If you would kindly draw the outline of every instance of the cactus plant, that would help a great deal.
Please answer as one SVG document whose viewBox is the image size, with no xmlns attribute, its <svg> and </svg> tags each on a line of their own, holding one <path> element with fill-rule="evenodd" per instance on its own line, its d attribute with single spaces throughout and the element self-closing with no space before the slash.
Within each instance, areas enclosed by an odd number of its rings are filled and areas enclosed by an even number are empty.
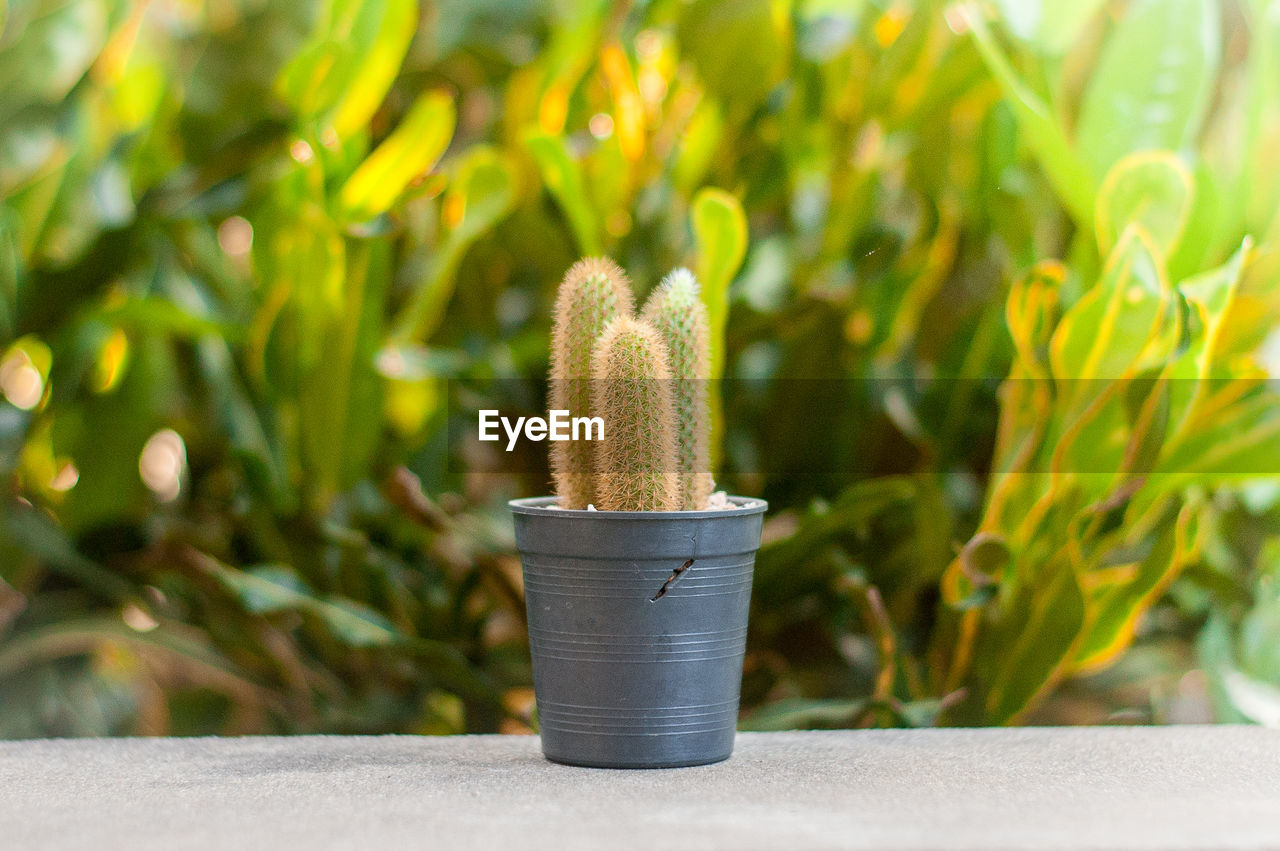
<svg viewBox="0 0 1280 851">
<path fill-rule="evenodd" d="M 551 409 L 569 410 L 571 416 L 599 416 L 605 424 L 603 442 L 565 441 L 553 443 L 551 459 L 559 504 L 562 508 L 647 511 L 698 510 L 708 507 L 713 484 L 709 469 L 710 422 L 706 382 L 709 377 L 709 325 L 694 276 L 686 269 L 676 269 L 654 290 L 640 317 L 633 316 L 633 301 L 625 273 L 607 258 L 589 258 L 576 263 L 566 275 L 557 297 L 551 363 Z"/>
<path fill-rule="evenodd" d="M 572 265 L 560 286 L 556 302 L 552 341 L 550 408 L 570 411 L 570 416 L 585 416 L 589 410 L 593 347 L 609 322 L 617 316 L 629 316 L 633 309 L 633 298 L 626 273 L 608 258 L 586 258 Z M 594 444 L 585 440 L 552 443 L 550 462 L 561 507 L 579 509 L 586 508 L 594 499 Z"/>
<path fill-rule="evenodd" d="M 697 280 L 688 269 L 679 268 L 669 274 L 646 302 L 641 316 L 658 331 L 667 348 L 672 377 L 672 391 L 676 433 L 676 471 L 679 485 L 681 506 L 685 511 L 705 508 L 714 486 L 709 470 L 710 418 L 706 383 L 710 376 L 710 352 L 708 315 L 699 293 Z"/>
<path fill-rule="evenodd" d="M 667 511 L 680 509 L 678 480 L 675 474 L 676 454 L 671 374 L 666 349 L 657 331 L 644 321 L 624 316 L 611 320 L 596 344 L 593 358 L 592 411 L 605 419 L 605 438 L 597 455 L 595 484 L 597 508 L 604 510 Z"/>
</svg>

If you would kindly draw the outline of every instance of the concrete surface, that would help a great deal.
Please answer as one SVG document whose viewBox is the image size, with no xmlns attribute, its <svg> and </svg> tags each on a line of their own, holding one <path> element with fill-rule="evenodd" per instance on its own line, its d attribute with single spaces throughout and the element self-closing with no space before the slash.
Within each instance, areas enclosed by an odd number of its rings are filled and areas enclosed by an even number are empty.
<svg viewBox="0 0 1280 851">
<path fill-rule="evenodd" d="M 731 761 L 701 768 L 626 772 L 572 768 L 546 763 L 532 737 L 333 737 L 0 742 L 0 847 L 7 849 L 269 848 L 273 849 L 426 847 L 446 849 L 751 848 L 1280 848 L 1280 731 L 1238 727 L 1127 728 L 887 731 L 741 734 Z"/>
</svg>

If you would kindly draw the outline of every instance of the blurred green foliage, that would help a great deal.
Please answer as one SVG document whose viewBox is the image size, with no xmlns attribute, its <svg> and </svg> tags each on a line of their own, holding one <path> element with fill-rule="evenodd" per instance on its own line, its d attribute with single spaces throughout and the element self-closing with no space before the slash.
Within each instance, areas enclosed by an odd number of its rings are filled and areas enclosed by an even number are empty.
<svg viewBox="0 0 1280 851">
<path fill-rule="evenodd" d="M 1219 720 L 1280 723 L 1280 406 L 1268 381 L 1280 370 L 1280 175 L 1280 4 L 1273 0 L 1000 0 L 996 3 L 798 0 L 602 2 L 155 0 L 1 0 L 0 13 L 0 736 L 337 731 L 521 731 L 534 723 L 519 573 L 503 499 L 546 489 L 546 475 L 501 475 L 500 459 L 450 439 L 451 413 L 493 396 L 496 378 L 545 375 L 549 308 L 559 276 L 582 253 L 611 253 L 645 290 L 677 263 L 698 269 L 717 330 L 716 373 L 728 378 L 716 417 L 721 484 L 770 499 L 744 682 L 744 727 Z"/>
</svg>

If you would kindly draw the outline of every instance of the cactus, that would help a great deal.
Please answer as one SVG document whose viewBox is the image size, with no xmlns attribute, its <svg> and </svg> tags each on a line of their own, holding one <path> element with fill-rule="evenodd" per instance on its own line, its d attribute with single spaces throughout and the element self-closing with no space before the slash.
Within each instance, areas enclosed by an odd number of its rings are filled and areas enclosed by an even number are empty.
<svg viewBox="0 0 1280 851">
<path fill-rule="evenodd" d="M 609 322 L 617 316 L 631 316 L 633 300 L 627 275 L 608 258 L 586 258 L 573 265 L 566 274 L 557 295 L 552 342 L 550 408 L 570 411 L 570 416 L 587 416 L 590 406 L 593 347 Z M 551 466 L 561 507 L 585 509 L 594 499 L 595 444 L 584 440 L 552 443 Z"/>
<path fill-rule="evenodd" d="M 698 510 L 706 508 L 713 484 L 709 470 L 710 423 L 706 383 L 709 376 L 709 324 L 694 276 L 686 269 L 674 270 L 651 295 L 640 318 L 633 315 L 633 299 L 625 273 L 610 260 L 590 257 L 575 264 L 566 275 L 556 300 L 551 367 L 551 408 L 568 410 L 571 416 L 600 417 L 604 423 L 603 441 L 554 441 L 551 460 L 559 503 L 562 508 L 646 511 Z"/>
<path fill-rule="evenodd" d="M 605 420 L 604 442 L 596 456 L 596 507 L 603 510 L 668 511 L 680 509 L 679 484 L 675 472 L 676 455 L 672 383 L 666 348 L 657 331 L 646 322 L 625 316 L 612 320 L 596 344 L 593 360 L 592 410 Z"/>
<path fill-rule="evenodd" d="M 710 347 L 707 311 L 700 297 L 696 278 L 688 269 L 680 268 L 670 273 L 645 303 L 642 315 L 658 332 L 667 349 L 673 382 L 672 392 L 676 438 L 676 472 L 679 486 L 681 509 L 698 510 L 705 508 L 714 484 L 709 471 L 710 417 L 707 393 L 707 381 L 710 377 Z"/>
</svg>

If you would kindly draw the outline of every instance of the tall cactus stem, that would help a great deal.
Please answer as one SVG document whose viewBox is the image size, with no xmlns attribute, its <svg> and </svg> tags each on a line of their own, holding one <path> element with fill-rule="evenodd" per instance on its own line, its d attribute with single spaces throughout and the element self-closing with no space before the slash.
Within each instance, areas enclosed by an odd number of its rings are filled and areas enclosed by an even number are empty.
<svg viewBox="0 0 1280 851">
<path fill-rule="evenodd" d="M 688 269 L 680 268 L 670 273 L 648 298 L 641 317 L 653 326 L 667 348 L 673 380 L 672 386 L 676 439 L 676 472 L 679 483 L 682 510 L 700 510 L 706 507 L 714 485 L 709 471 L 711 424 L 707 387 L 710 376 L 710 353 L 709 320 L 695 277 Z"/>
<path fill-rule="evenodd" d="M 550 379 L 550 405 L 552 409 L 568 410 L 571 417 L 591 415 L 592 348 L 611 320 L 632 315 L 634 303 L 627 275 L 613 261 L 599 256 L 578 261 L 567 272 L 557 295 L 553 328 Z M 595 456 L 598 444 L 587 441 L 562 441 L 551 443 L 551 466 L 560 505 L 564 508 L 584 509 L 595 500 Z"/>
</svg>

